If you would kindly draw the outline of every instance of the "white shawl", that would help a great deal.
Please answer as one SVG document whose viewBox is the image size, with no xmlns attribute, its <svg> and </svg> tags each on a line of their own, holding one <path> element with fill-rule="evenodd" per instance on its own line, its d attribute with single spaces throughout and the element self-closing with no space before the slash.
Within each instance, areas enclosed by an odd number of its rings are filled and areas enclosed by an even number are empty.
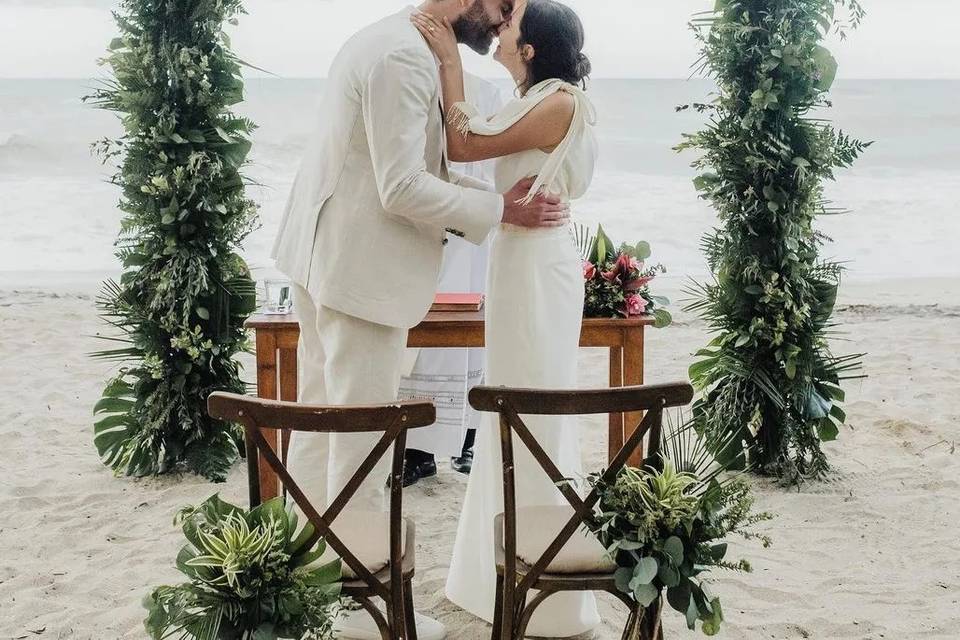
<svg viewBox="0 0 960 640">
<path fill-rule="evenodd" d="M 545 99 L 559 91 L 563 91 L 575 97 L 575 103 L 573 119 L 566 135 L 560 143 L 549 155 L 528 194 L 521 202 L 526 205 L 543 189 L 547 190 L 557 177 L 574 141 L 585 132 L 587 127 L 596 125 L 596 110 L 583 90 L 576 86 L 558 79 L 549 79 L 534 86 L 522 97 L 510 102 L 494 116 L 486 118 L 472 105 L 462 102 L 452 106 L 448 122 L 466 137 L 470 134 L 490 136 L 501 134 L 514 125 Z"/>
</svg>

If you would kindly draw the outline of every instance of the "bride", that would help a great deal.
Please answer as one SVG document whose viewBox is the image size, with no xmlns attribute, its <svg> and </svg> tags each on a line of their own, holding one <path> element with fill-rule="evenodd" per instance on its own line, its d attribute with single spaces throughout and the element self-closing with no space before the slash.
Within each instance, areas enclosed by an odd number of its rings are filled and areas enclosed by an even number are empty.
<svg viewBox="0 0 960 640">
<path fill-rule="evenodd" d="M 518 0 L 509 26 L 500 33 L 500 45 L 493 57 L 511 72 L 520 96 L 487 121 L 464 98 L 463 70 L 454 32 L 447 20 L 442 22 L 425 13 L 415 13 L 411 19 L 429 43 L 438 59 L 447 124 L 448 155 L 451 161 L 470 162 L 496 158 L 495 178 L 498 191 L 505 192 L 520 179 L 533 177 L 528 199 L 543 189 L 568 201 L 582 197 L 591 183 L 596 155 L 593 107 L 581 88 L 591 66 L 582 51 L 584 36 L 581 20 L 570 8 L 553 0 Z M 575 388 L 584 291 L 581 259 L 568 221 L 553 228 L 535 230 L 502 224 L 492 239 L 486 310 L 487 381 L 488 385 L 533 388 Z M 458 528 L 446 591 L 450 600 L 488 622 L 492 621 L 495 585 L 493 518 L 503 510 L 501 460 L 497 417 L 488 413 L 477 435 L 475 459 Z M 537 610 L 526 633 L 531 636 L 566 637 L 583 633 L 600 624 L 592 593 L 563 593 L 552 596 Z M 575 420 L 558 417 L 526 418 L 530 430 L 566 477 L 579 477 L 581 470 L 579 437 Z M 523 446 L 516 447 L 517 507 L 566 504 L 562 496 Z"/>
</svg>

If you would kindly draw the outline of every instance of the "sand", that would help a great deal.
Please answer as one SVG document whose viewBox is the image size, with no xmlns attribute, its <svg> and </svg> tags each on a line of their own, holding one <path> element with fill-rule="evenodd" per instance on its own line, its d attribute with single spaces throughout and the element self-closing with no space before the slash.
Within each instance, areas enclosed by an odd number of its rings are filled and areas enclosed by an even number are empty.
<svg viewBox="0 0 960 640">
<path fill-rule="evenodd" d="M 960 621 L 960 469 L 955 447 L 960 437 L 960 301 L 960 279 L 849 284 L 837 315 L 848 342 L 836 345 L 837 352 L 866 351 L 866 380 L 848 385 L 848 422 L 839 441 L 826 446 L 834 467 L 829 479 L 786 490 L 766 480 L 755 480 L 760 507 L 779 515 L 763 527 L 775 540 L 770 550 L 742 544 L 735 549 L 753 561 L 754 574 L 716 574 L 714 590 L 721 595 L 728 620 L 721 638 L 859 638 L 866 639 L 957 638 Z M 171 522 L 177 509 L 219 491 L 226 500 L 245 501 L 245 470 L 238 464 L 226 484 L 215 486 L 191 475 L 138 480 L 118 478 L 99 464 L 92 442 L 92 408 L 111 369 L 86 355 L 102 345 L 94 336 L 103 329 L 93 305 L 97 286 L 85 276 L 51 276 L 31 282 L 22 274 L 0 275 L 0 636 L 6 638 L 143 639 L 141 598 L 152 586 L 178 580 L 173 559 L 184 540 Z M 416 598 L 419 608 L 441 619 L 456 640 L 488 639 L 489 627 L 444 600 L 443 587 L 465 479 L 444 467 L 439 476 L 409 489 L 407 505 L 418 523 Z M 706 341 L 704 325 L 682 313 L 673 327 L 650 334 L 647 359 L 648 382 L 682 380 L 694 351 Z M 600 420 L 583 423 L 588 465 L 598 466 L 603 458 L 605 433 Z M 602 598 L 603 625 L 592 637 L 618 639 L 625 612 L 608 598 Z M 604 380 L 604 353 L 585 350 L 581 361 L 583 386 L 596 386 Z M 666 620 L 667 638 L 695 637 L 672 613 Z"/>
</svg>

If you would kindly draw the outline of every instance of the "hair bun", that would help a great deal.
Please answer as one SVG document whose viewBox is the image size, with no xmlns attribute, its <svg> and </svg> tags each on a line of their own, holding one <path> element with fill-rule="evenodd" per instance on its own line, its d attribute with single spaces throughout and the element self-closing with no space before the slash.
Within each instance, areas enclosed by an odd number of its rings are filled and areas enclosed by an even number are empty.
<svg viewBox="0 0 960 640">
<path fill-rule="evenodd" d="M 592 70 L 592 65 L 590 59 L 582 52 L 578 52 L 576 63 L 577 74 L 581 80 L 589 76 Z"/>
</svg>

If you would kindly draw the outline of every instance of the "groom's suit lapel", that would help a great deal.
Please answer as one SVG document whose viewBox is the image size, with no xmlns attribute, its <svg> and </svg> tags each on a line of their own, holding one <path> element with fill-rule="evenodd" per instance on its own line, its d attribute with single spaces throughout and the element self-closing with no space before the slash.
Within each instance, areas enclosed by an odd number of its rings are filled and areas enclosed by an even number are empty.
<svg viewBox="0 0 960 640">
<path fill-rule="evenodd" d="M 439 139 L 438 144 L 439 160 L 440 164 L 439 169 L 439 177 L 447 181 L 449 180 L 449 172 L 447 164 L 447 148 L 445 128 L 445 115 L 442 100 L 442 89 L 438 66 L 434 65 L 432 73 L 435 83 L 435 91 L 433 103 L 434 115 L 439 119 Z M 431 49 L 431 55 L 436 63 L 440 63 Z"/>
<path fill-rule="evenodd" d="M 441 144 L 440 142 L 441 156 L 440 177 L 445 180 L 449 181 L 449 172 L 447 154 L 446 120 L 446 116 L 444 111 L 441 97 L 437 102 L 440 118 L 440 132 Z"/>
<path fill-rule="evenodd" d="M 408 28 L 414 30 L 419 41 L 430 54 L 436 64 L 432 65 L 431 73 L 434 81 L 434 92 L 432 112 L 428 120 L 429 125 L 433 119 L 437 119 L 439 132 L 434 129 L 426 131 L 428 145 L 432 143 L 431 136 L 436 133 L 440 139 L 435 142 L 437 146 L 432 150 L 436 152 L 439 164 L 437 176 L 445 180 L 449 180 L 449 174 L 447 163 L 446 135 L 444 130 L 445 122 L 442 104 L 442 95 L 441 84 L 438 66 L 439 61 L 427 43 L 413 25 L 409 21 L 409 16 L 417 9 L 413 6 L 409 6 L 401 11 L 398 15 L 402 17 L 405 24 L 404 28 Z M 429 161 L 433 158 L 427 157 L 427 170 L 433 172 L 434 168 Z"/>
</svg>

